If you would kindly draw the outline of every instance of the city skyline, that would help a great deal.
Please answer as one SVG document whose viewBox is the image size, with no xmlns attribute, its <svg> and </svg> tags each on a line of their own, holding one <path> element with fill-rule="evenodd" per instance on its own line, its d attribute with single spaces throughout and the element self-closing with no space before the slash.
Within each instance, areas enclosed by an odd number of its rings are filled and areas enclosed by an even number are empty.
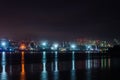
<svg viewBox="0 0 120 80">
<path fill-rule="evenodd" d="M 23 0 L 20 1 L 2 1 L 0 4 L 0 11 L 1 9 L 0 18 L 0 37 L 14 39 L 21 39 L 19 40 L 26 39 L 36 39 L 65 40 L 70 40 L 79 38 L 102 39 L 109 39 L 113 40 L 115 38 L 120 38 L 119 35 L 120 35 L 119 30 L 120 30 L 119 25 L 120 27 L 119 21 L 120 14 L 119 16 L 119 7 L 116 2 L 107 2 L 107 0 L 103 1 L 99 1 L 93 2 L 88 0 L 84 1 L 80 1 L 78 2 L 74 1 L 64 2 L 63 0 L 59 1 L 30 1 L 26 0 L 22 1 Z"/>
</svg>

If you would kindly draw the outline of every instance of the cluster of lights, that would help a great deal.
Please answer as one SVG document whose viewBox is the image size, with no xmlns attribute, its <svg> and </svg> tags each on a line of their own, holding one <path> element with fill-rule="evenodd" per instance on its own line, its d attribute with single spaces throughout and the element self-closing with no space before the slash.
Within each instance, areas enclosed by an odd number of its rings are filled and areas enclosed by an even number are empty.
<svg viewBox="0 0 120 80">
<path fill-rule="evenodd" d="M 93 50 L 92 46 L 90 45 L 86 45 L 86 50 Z"/>
<path fill-rule="evenodd" d="M 18 45 L 11 46 L 12 43 L 8 40 L 4 39 L 1 39 L 0 42 L 0 52 L 1 50 L 4 51 L 16 51 L 19 50 L 17 51 L 22 50 L 39 51 L 46 51 L 44 50 L 49 51 L 53 51 L 51 50 L 55 51 L 59 51 L 63 52 L 68 51 L 82 51 L 80 52 L 85 51 L 100 51 L 100 48 L 98 46 L 91 44 L 80 45 L 75 42 L 71 42 L 64 44 L 59 43 L 57 42 L 53 42 L 52 44 L 47 41 L 48 40 L 44 41 L 42 41 L 35 43 L 37 42 L 33 42 L 27 43 L 28 42 L 23 42 L 19 44 L 19 42 L 17 42 Z"/>
<path fill-rule="evenodd" d="M 70 47 L 73 51 L 74 50 L 76 49 L 76 44 L 71 44 Z"/>
<path fill-rule="evenodd" d="M 59 44 L 58 43 L 54 43 L 51 48 L 51 50 L 57 50 L 59 46 Z"/>
</svg>

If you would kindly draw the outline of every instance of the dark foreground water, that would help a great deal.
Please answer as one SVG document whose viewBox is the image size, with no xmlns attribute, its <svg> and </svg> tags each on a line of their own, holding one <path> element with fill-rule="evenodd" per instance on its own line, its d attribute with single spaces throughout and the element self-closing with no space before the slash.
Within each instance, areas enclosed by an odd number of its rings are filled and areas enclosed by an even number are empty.
<svg viewBox="0 0 120 80">
<path fill-rule="evenodd" d="M 52 53 L 45 53 L 47 52 L 40 53 L 23 53 L 25 52 L 17 53 L 8 53 L 2 52 L 4 53 L 0 53 L 0 64 L 1 62 L 0 71 L 0 80 L 117 80 L 115 79 L 120 80 L 120 68 L 120 61 L 119 57 L 112 57 L 108 55 L 99 55 L 99 53 L 97 53 L 93 55 L 89 54 L 75 53 L 74 52 L 70 53 L 56 53 L 58 52 Z"/>
</svg>

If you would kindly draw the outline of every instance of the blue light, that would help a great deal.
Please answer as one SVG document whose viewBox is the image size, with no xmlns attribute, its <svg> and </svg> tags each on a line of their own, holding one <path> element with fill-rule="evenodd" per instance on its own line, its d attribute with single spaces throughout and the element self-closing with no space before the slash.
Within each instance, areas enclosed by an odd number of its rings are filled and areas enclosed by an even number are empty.
<svg viewBox="0 0 120 80">
<path fill-rule="evenodd" d="M 77 46 L 75 45 L 77 44 L 71 44 L 70 47 L 71 50 L 75 50 Z"/>
<path fill-rule="evenodd" d="M 7 74 L 5 70 L 6 70 L 5 65 L 2 65 L 2 70 L 0 80 L 7 80 Z"/>
<path fill-rule="evenodd" d="M 6 46 L 6 42 L 4 41 L 2 42 L 1 43 L 1 44 L 3 47 Z"/>
<path fill-rule="evenodd" d="M 57 58 L 58 54 L 56 50 L 55 53 L 55 72 L 58 72 L 58 62 Z"/>
<path fill-rule="evenodd" d="M 5 52 L 2 52 L 2 65 L 5 65 L 6 63 L 6 57 Z"/>
<path fill-rule="evenodd" d="M 3 39 L 1 40 L 0 41 L 0 47 L 2 51 L 6 51 L 9 50 L 9 41 L 8 41 L 4 39 Z"/>
<path fill-rule="evenodd" d="M 58 44 L 56 42 L 54 45 L 54 48 L 58 48 Z"/>
<path fill-rule="evenodd" d="M 76 47 L 75 43 L 74 45 L 73 43 L 71 46 L 72 49 L 75 49 Z"/>
<path fill-rule="evenodd" d="M 72 54 L 72 70 L 75 70 L 75 56 L 73 51 Z"/>
<path fill-rule="evenodd" d="M 56 59 L 55 64 L 55 72 L 59 71 L 58 70 L 58 63 Z"/>
<path fill-rule="evenodd" d="M 47 72 L 46 69 L 46 53 L 47 52 L 43 51 L 43 58 L 42 58 L 43 70 L 42 72 Z"/>
<path fill-rule="evenodd" d="M 92 47 L 89 45 L 87 45 L 88 50 L 90 48 Z"/>
<path fill-rule="evenodd" d="M 47 42 L 42 42 L 42 46 L 47 46 Z"/>
<path fill-rule="evenodd" d="M 86 45 L 86 50 L 93 50 L 92 46 L 90 45 Z"/>
<path fill-rule="evenodd" d="M 54 47 L 51 47 L 51 50 L 54 50 Z"/>
<path fill-rule="evenodd" d="M 46 63 L 43 63 L 43 72 L 47 72 L 46 69 Z"/>
<path fill-rule="evenodd" d="M 57 50 L 59 46 L 59 44 L 58 43 L 54 43 L 51 48 L 51 50 Z"/>
</svg>

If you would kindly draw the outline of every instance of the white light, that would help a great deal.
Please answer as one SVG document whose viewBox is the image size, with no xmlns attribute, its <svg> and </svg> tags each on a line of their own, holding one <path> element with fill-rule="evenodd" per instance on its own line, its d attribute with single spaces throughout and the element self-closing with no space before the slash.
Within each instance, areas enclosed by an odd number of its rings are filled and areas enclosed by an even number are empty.
<svg viewBox="0 0 120 80">
<path fill-rule="evenodd" d="M 93 50 L 92 46 L 90 45 L 88 45 L 86 46 L 87 50 Z"/>
<path fill-rule="evenodd" d="M 71 48 L 74 49 L 76 48 L 76 45 L 75 44 L 71 44 Z"/>
<path fill-rule="evenodd" d="M 54 43 L 51 48 L 51 50 L 57 50 L 59 45 L 58 43 Z"/>
<path fill-rule="evenodd" d="M 2 41 L 4 42 L 1 42 L 2 47 L 3 46 L 6 46 L 6 42 Z"/>
<path fill-rule="evenodd" d="M 46 46 L 47 44 L 47 42 L 42 42 L 42 46 Z"/>
<path fill-rule="evenodd" d="M 5 65 L 6 63 L 6 59 L 5 52 L 2 52 L 2 65 Z"/>
<path fill-rule="evenodd" d="M 55 72 L 59 71 L 58 70 L 58 63 L 56 59 L 55 64 Z"/>
<path fill-rule="evenodd" d="M 54 50 L 53 46 L 52 48 L 51 46 L 51 50 Z"/>
<path fill-rule="evenodd" d="M 46 72 L 46 63 L 43 63 L 43 72 Z"/>
<path fill-rule="evenodd" d="M 43 63 L 42 61 L 43 65 L 43 72 L 46 72 L 46 53 L 47 52 L 43 51 Z"/>
<path fill-rule="evenodd" d="M 92 46 L 88 45 L 87 48 L 90 49 L 91 47 Z"/>
<path fill-rule="evenodd" d="M 72 69 L 74 72 L 75 68 L 75 56 L 73 51 L 72 53 Z"/>
<path fill-rule="evenodd" d="M 56 50 L 55 52 L 55 72 L 59 71 L 58 70 L 58 65 L 57 54 L 58 54 Z"/>
<path fill-rule="evenodd" d="M 54 45 L 54 48 L 58 48 L 58 44 L 56 42 Z"/>
</svg>

